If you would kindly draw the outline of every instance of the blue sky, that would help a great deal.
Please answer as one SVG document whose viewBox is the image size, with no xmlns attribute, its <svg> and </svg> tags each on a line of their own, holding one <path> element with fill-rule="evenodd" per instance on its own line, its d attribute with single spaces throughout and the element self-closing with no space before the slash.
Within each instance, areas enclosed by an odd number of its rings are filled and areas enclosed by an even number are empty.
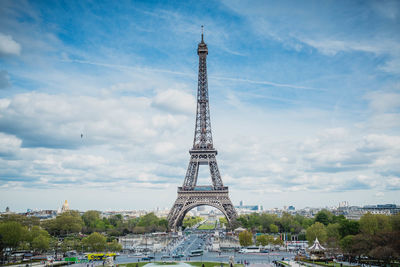
<svg viewBox="0 0 400 267">
<path fill-rule="evenodd" d="M 189 158 L 188 152 L 193 140 L 198 61 L 196 50 L 200 37 L 200 25 L 205 26 L 205 40 L 209 47 L 208 64 L 209 90 L 214 143 L 219 152 L 217 159 L 224 183 L 230 187 L 233 203 L 242 200 L 269 208 L 293 205 L 299 208 L 309 206 L 333 206 L 344 200 L 356 205 L 379 203 L 397 203 L 400 184 L 400 27 L 400 5 L 397 1 L 233 1 L 80 1 L 0 1 L 0 209 L 24 210 L 28 208 L 56 209 L 67 198 L 71 207 L 79 209 L 147 209 L 171 207 L 176 196 L 176 187 L 182 184 Z M 201 170 L 200 183 L 209 183 L 208 169 Z"/>
</svg>

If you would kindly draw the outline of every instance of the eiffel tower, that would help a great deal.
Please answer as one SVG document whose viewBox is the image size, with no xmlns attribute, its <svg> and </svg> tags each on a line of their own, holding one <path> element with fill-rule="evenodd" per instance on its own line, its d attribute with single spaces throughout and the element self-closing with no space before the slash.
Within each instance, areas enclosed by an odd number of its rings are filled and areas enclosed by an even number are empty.
<svg viewBox="0 0 400 267">
<path fill-rule="evenodd" d="M 235 221 L 237 214 L 229 197 L 228 187 L 223 185 L 216 159 L 217 151 L 213 146 L 210 117 L 206 60 L 208 53 L 208 49 L 203 36 L 203 26 L 202 29 L 201 41 L 198 45 L 197 53 L 199 57 L 198 90 L 197 95 L 197 109 L 193 148 L 189 151 L 190 155 L 190 160 L 183 185 L 182 187 L 178 187 L 178 196 L 168 216 L 168 220 L 170 229 L 175 231 L 180 226 L 187 212 L 192 209 L 198 206 L 205 205 L 214 207 L 220 210 L 225 216 L 230 226 Z M 212 186 L 197 186 L 198 171 L 200 165 L 209 165 L 212 182 Z"/>
</svg>

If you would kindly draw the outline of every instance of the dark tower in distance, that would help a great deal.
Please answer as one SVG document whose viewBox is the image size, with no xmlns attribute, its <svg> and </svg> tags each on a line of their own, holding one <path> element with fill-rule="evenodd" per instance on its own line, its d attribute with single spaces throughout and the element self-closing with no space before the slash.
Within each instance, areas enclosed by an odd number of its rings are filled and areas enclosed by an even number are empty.
<svg viewBox="0 0 400 267">
<path fill-rule="evenodd" d="M 208 49 L 204 39 L 203 31 L 202 29 L 201 41 L 198 45 L 197 53 L 199 57 L 198 88 L 197 93 L 197 105 L 196 120 L 193 147 L 190 151 L 190 160 L 183 185 L 182 187 L 178 187 L 178 196 L 168 216 L 169 226 L 172 230 L 176 230 L 181 224 L 187 212 L 195 207 L 203 205 L 211 206 L 220 210 L 225 216 L 230 224 L 236 219 L 237 214 L 229 197 L 228 187 L 224 186 L 219 171 L 216 159 L 217 151 L 213 146 L 210 116 L 207 73 L 207 61 Z M 200 165 L 209 165 L 212 184 L 211 186 L 197 186 L 198 171 Z"/>
</svg>

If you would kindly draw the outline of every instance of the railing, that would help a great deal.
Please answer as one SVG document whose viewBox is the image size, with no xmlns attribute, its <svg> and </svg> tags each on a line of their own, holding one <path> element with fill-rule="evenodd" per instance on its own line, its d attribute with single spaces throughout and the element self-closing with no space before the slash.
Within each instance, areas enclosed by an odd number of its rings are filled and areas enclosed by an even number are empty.
<svg viewBox="0 0 400 267">
<path fill-rule="evenodd" d="M 178 187 L 178 191 L 217 191 L 228 190 L 228 187 L 226 186 L 214 188 L 213 186 L 196 186 L 193 188 Z"/>
</svg>

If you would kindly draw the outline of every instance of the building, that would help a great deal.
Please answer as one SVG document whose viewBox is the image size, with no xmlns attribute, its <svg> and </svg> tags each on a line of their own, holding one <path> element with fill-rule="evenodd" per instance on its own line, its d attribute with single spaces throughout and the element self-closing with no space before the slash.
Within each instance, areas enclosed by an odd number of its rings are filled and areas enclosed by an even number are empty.
<svg viewBox="0 0 400 267">
<path fill-rule="evenodd" d="M 235 208 L 239 214 L 243 214 L 257 212 L 262 212 L 263 210 L 263 206 L 261 205 L 243 205 L 243 201 L 240 201 L 240 205 L 239 206 L 235 206 Z"/>
<path fill-rule="evenodd" d="M 66 199 L 62 207 L 61 212 L 62 213 L 70 210 L 69 205 L 67 201 Z"/>
<path fill-rule="evenodd" d="M 362 208 L 365 214 L 369 212 L 373 214 L 379 214 L 392 215 L 396 214 L 400 212 L 400 206 L 393 204 L 380 204 L 376 205 L 367 205 Z"/>
</svg>

